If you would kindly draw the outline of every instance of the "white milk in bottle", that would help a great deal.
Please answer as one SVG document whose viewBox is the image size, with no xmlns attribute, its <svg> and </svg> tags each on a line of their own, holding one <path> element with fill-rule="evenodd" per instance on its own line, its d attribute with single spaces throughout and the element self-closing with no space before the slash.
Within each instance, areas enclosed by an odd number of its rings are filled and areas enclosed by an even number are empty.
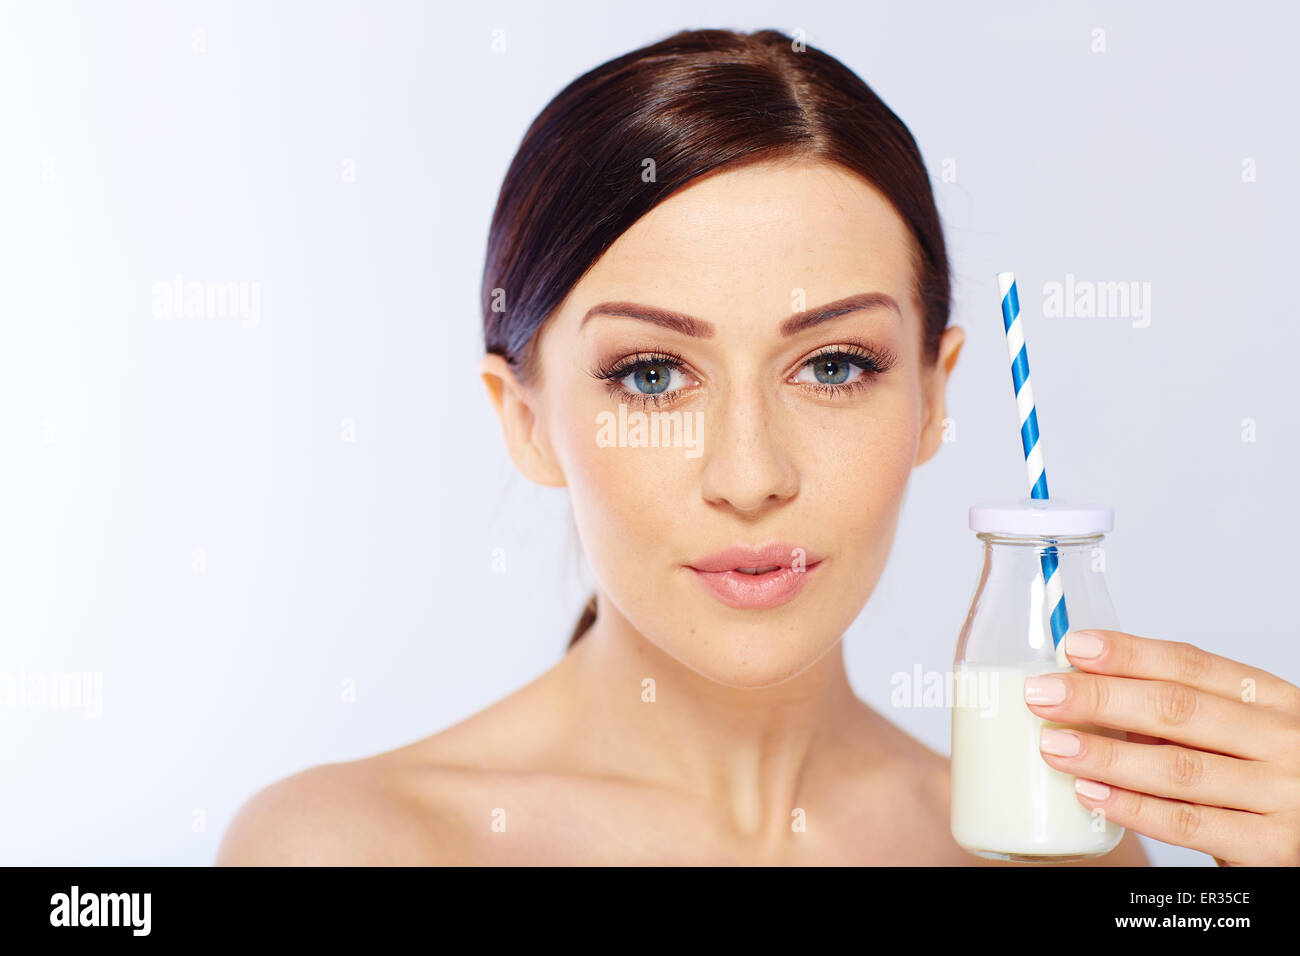
<svg viewBox="0 0 1300 956">
<path fill-rule="evenodd" d="M 1068 725 L 1044 720 L 1029 710 L 1022 693 L 1025 677 L 1073 671 L 1062 647 L 1053 646 L 1051 609 L 1045 596 L 1045 568 L 1060 579 L 1069 630 L 1118 628 L 1106 586 L 1103 535 L 1113 524 L 1111 509 L 1105 506 L 1052 499 L 1025 499 L 974 506 L 970 513 L 971 526 L 984 546 L 983 567 L 954 658 L 951 772 L 951 832 L 959 845 L 980 857 L 1037 862 L 1071 862 L 1107 853 L 1119 842 L 1124 830 L 1082 804 L 1074 791 L 1075 776 L 1048 765 L 1038 748 L 1041 727 L 1071 727 L 1124 740 L 1124 731 L 1092 725 Z"/>
</svg>

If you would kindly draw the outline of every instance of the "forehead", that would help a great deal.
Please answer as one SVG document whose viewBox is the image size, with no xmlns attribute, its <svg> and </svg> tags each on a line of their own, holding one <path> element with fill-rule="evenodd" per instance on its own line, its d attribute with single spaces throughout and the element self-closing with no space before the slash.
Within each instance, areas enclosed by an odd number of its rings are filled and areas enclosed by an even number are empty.
<svg viewBox="0 0 1300 956">
<path fill-rule="evenodd" d="M 575 308 L 609 298 L 646 299 L 715 319 L 750 306 L 784 316 L 795 289 L 803 289 L 810 305 L 868 289 L 891 293 L 906 310 L 912 278 L 911 235 L 905 223 L 881 193 L 861 177 L 835 164 L 802 161 L 758 164 L 722 171 L 697 182 L 660 203 L 621 236 L 575 288 L 569 302 Z"/>
</svg>

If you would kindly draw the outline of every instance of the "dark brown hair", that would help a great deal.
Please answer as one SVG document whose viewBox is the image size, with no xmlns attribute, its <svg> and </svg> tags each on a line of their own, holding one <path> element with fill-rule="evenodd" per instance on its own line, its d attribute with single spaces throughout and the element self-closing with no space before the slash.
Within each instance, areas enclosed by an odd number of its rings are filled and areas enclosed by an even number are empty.
<svg viewBox="0 0 1300 956">
<path fill-rule="evenodd" d="M 540 328 L 585 273 L 624 232 L 655 206 L 703 175 L 756 161 L 802 159 L 835 163 L 863 177 L 890 201 L 913 234 L 914 295 L 923 315 L 923 357 L 932 365 L 950 313 L 950 278 L 944 238 L 926 167 L 911 132 L 857 75 L 835 58 L 773 29 L 749 33 L 708 29 L 684 31 L 606 62 L 573 81 L 546 106 L 529 127 L 505 177 L 490 227 L 481 291 L 487 352 L 504 356 L 522 383 L 539 380 L 535 343 Z M 575 643 L 596 618 L 595 596 L 588 601 L 568 645 Z M 645 160 L 654 160 L 654 175 L 648 183 L 642 176 Z"/>
</svg>

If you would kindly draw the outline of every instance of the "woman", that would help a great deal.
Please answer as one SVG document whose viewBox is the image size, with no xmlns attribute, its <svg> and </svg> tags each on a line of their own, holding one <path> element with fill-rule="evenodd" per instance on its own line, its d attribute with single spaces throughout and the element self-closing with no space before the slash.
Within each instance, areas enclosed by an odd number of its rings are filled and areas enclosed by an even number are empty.
<svg viewBox="0 0 1300 956">
<path fill-rule="evenodd" d="M 218 863 L 573 863 L 990 864 L 959 849 L 949 833 L 949 763 L 856 698 L 844 674 L 841 637 L 869 598 L 886 564 L 910 473 L 940 448 L 946 386 L 964 339 L 949 323 L 949 264 L 927 173 L 911 133 L 859 78 L 834 59 L 776 32 L 686 31 L 598 67 L 563 90 L 532 124 L 507 175 L 492 224 L 482 288 L 487 352 L 480 369 L 514 463 L 532 481 L 569 489 L 580 538 L 599 585 L 563 659 L 533 682 L 479 713 L 426 739 L 365 759 L 310 768 L 261 791 L 242 808 L 219 850 Z M 1079 734 L 1080 754 L 1043 758 L 1071 776 L 1111 785 L 1108 797 L 1078 796 L 1129 830 L 1100 864 L 1147 864 L 1137 832 L 1239 864 L 1300 862 L 1300 689 L 1266 673 L 1182 644 L 1107 632 L 1093 657 L 1074 655 L 1062 703 L 1030 705 L 1049 719 L 1125 728 L 1129 741 Z M 1241 702 L 1241 679 L 1254 678 L 1256 701 Z"/>
</svg>

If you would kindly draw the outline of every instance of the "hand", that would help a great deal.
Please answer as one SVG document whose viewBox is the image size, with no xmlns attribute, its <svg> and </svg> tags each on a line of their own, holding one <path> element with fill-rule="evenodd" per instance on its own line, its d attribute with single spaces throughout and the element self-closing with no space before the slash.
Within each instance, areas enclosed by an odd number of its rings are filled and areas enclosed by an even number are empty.
<svg viewBox="0 0 1300 956">
<path fill-rule="evenodd" d="M 1076 777 L 1076 795 L 1089 810 L 1100 807 L 1109 821 L 1161 841 L 1204 851 L 1220 865 L 1300 865 L 1300 688 L 1271 674 L 1185 643 L 1143 638 L 1119 631 L 1071 631 L 1065 638 L 1067 656 L 1078 671 L 1026 680 L 1026 703 L 1034 714 L 1053 722 L 1096 725 L 1126 731 L 1126 740 L 1078 731 L 1043 731 L 1045 747 L 1077 738 L 1080 748 L 1072 757 L 1040 751 L 1048 764 Z M 1059 681 L 1058 703 L 1034 702 L 1058 699 L 1032 690 Z"/>
</svg>

